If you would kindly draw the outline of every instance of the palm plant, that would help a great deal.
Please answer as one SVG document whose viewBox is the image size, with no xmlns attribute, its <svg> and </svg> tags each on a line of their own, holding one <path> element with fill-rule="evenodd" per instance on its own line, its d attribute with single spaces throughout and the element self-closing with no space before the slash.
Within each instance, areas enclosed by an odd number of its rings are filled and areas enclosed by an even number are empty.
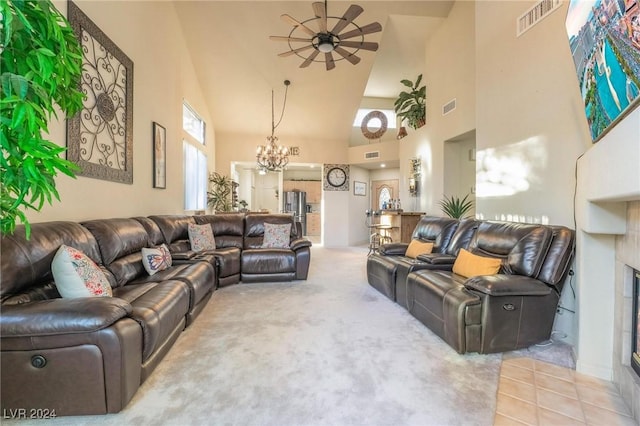
<svg viewBox="0 0 640 426">
<path fill-rule="evenodd" d="M 207 191 L 207 204 L 216 212 L 230 212 L 232 208 L 231 191 L 232 193 L 232 182 L 230 178 L 217 172 L 212 172 L 209 176 L 209 191 Z"/>
<path fill-rule="evenodd" d="M 439 203 L 442 209 L 443 213 L 452 218 L 459 219 L 463 218 L 473 207 L 473 201 L 469 200 L 468 201 L 469 193 L 461 199 L 457 197 L 451 196 L 449 199 L 446 195 Z"/>
</svg>

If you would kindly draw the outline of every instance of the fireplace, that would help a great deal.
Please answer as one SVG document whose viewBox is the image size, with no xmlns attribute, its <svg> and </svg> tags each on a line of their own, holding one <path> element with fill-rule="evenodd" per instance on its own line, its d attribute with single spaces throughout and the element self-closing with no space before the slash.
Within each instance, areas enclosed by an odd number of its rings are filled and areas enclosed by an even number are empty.
<svg viewBox="0 0 640 426">
<path fill-rule="evenodd" d="M 633 334 L 631 345 L 632 350 L 630 364 L 634 371 L 640 376 L 640 271 L 634 271 L 633 276 L 633 308 L 632 312 L 633 324 L 632 330 Z"/>
</svg>

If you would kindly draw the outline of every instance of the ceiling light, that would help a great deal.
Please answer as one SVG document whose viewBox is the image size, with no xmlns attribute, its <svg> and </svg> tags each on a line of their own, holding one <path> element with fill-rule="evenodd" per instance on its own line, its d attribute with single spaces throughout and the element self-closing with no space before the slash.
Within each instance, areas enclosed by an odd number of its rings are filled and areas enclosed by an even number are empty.
<svg viewBox="0 0 640 426">
<path fill-rule="evenodd" d="M 289 163 L 289 155 L 290 153 L 288 148 L 277 144 L 278 138 L 274 136 L 275 130 L 282 120 L 286 105 L 286 99 L 288 88 L 290 84 L 290 80 L 285 80 L 285 93 L 282 111 L 278 123 L 275 123 L 274 118 L 274 94 L 272 89 L 272 109 L 271 136 L 267 136 L 267 144 L 258 146 L 256 156 L 257 166 L 260 171 L 280 171 Z"/>
<path fill-rule="evenodd" d="M 379 166 L 382 168 L 385 168 L 386 166 L 387 165 L 383 163 Z"/>
</svg>

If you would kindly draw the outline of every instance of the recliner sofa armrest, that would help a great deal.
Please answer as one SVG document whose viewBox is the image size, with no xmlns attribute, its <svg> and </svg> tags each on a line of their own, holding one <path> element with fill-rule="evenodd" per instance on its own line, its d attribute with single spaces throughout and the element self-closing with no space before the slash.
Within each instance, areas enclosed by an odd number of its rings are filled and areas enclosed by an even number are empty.
<svg viewBox="0 0 640 426">
<path fill-rule="evenodd" d="M 92 297 L 90 298 L 62 299 L 55 299 L 15 305 L 3 305 L 0 317 L 0 334 L 4 337 L 24 337 L 92 332 L 108 327 L 132 312 L 132 306 L 123 299 L 112 297 Z"/>
<path fill-rule="evenodd" d="M 443 253 L 429 253 L 425 254 L 418 255 L 416 259 L 426 263 L 437 265 L 454 265 L 456 257 L 455 256 Z"/>
<path fill-rule="evenodd" d="M 311 247 L 312 245 L 311 241 L 305 238 L 298 238 L 291 241 L 290 246 L 291 250 L 296 251 L 302 248 L 307 247 Z"/>
<path fill-rule="evenodd" d="M 189 260 L 195 257 L 198 253 L 194 251 L 186 251 L 184 252 L 177 252 L 171 253 L 171 256 L 173 260 Z"/>
<path fill-rule="evenodd" d="M 549 286 L 538 280 L 526 276 L 502 274 L 496 275 L 476 276 L 468 279 L 464 284 L 465 288 L 477 291 L 492 296 L 544 296 L 549 294 L 552 290 Z"/>
<path fill-rule="evenodd" d="M 380 246 L 379 253 L 383 255 L 400 255 L 404 256 L 408 247 L 408 243 L 388 243 Z"/>
</svg>

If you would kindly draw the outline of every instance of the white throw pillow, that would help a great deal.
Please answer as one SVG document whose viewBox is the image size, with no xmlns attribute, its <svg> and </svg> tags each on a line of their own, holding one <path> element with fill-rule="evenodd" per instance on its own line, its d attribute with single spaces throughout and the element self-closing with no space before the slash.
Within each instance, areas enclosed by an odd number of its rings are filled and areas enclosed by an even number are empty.
<svg viewBox="0 0 640 426">
<path fill-rule="evenodd" d="M 264 223 L 264 236 L 263 241 L 262 248 L 290 248 L 290 238 L 291 224 L 278 224 Z"/>
<path fill-rule="evenodd" d="M 155 273 L 166 269 L 172 266 L 172 256 L 166 244 L 160 245 L 162 246 L 150 248 L 141 248 L 142 258 L 142 262 L 145 269 L 150 276 L 155 274 Z"/>
<path fill-rule="evenodd" d="M 188 231 L 191 248 L 192 250 L 197 252 L 207 250 L 212 250 L 216 248 L 215 241 L 211 225 L 206 224 L 202 225 L 188 224 Z"/>
<path fill-rule="evenodd" d="M 93 297 L 107 297 L 112 296 L 112 290 L 105 274 L 90 258 L 80 251 L 70 246 L 62 245 L 58 250 L 52 262 L 51 268 L 55 283 L 59 293 L 64 298 Z"/>
</svg>

